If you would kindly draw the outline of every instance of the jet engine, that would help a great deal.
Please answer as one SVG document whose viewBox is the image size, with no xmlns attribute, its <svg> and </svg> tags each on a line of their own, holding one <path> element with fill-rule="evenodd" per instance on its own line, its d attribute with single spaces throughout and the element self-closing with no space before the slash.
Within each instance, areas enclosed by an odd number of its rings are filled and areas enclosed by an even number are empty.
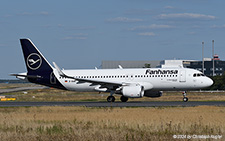
<svg viewBox="0 0 225 141">
<path fill-rule="evenodd" d="M 122 92 L 123 96 L 131 98 L 140 98 L 144 96 L 144 87 L 140 85 L 137 85 L 133 86 L 125 86 L 122 88 Z"/>
<path fill-rule="evenodd" d="M 153 98 L 157 97 L 161 97 L 163 93 L 162 91 L 154 91 L 148 90 L 150 91 L 145 91 L 144 94 L 144 96 Z"/>
</svg>

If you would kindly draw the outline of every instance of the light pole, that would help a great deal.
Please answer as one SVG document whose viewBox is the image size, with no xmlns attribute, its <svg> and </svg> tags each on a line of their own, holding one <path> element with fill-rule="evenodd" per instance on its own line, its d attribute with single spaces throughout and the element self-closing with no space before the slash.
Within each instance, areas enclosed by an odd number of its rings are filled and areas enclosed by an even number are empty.
<svg viewBox="0 0 225 141">
<path fill-rule="evenodd" d="M 202 72 L 204 75 L 204 42 L 202 42 Z"/>
<path fill-rule="evenodd" d="M 213 76 L 215 76 L 215 68 L 214 55 L 214 40 L 212 40 L 212 53 L 213 65 Z"/>
</svg>

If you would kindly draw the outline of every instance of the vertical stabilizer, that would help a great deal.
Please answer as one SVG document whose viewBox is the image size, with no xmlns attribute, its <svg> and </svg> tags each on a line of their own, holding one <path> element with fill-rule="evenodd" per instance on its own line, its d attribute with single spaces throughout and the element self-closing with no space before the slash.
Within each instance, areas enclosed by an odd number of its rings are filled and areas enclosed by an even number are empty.
<svg viewBox="0 0 225 141">
<path fill-rule="evenodd" d="M 35 75 L 39 74 L 41 75 L 44 71 L 44 73 L 48 72 L 52 72 L 53 71 L 52 67 L 41 53 L 35 46 L 32 42 L 31 40 L 27 39 L 20 39 L 21 44 L 24 56 L 24 58 L 27 69 L 29 75 Z"/>
<path fill-rule="evenodd" d="M 21 44 L 24 56 L 25 63 L 27 68 L 27 77 L 30 82 L 35 83 L 36 83 L 48 86 L 53 87 L 64 89 L 65 89 L 57 79 L 54 74 L 53 72 L 53 68 L 54 69 L 41 53 L 37 48 L 32 42 L 30 39 L 20 39 Z"/>
</svg>

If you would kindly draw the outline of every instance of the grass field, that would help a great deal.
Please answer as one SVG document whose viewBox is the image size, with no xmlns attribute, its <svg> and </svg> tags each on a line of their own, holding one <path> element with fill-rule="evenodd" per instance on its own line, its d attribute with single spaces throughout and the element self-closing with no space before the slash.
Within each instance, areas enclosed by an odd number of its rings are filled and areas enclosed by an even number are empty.
<svg viewBox="0 0 225 141">
<path fill-rule="evenodd" d="M 199 107 L 186 107 L 144 108 L 97 108 L 75 107 L 32 107 L 24 108 L 26 107 L 14 108 L 0 108 L 0 134 L 1 140 L 55 140 L 108 140 L 161 140 L 173 140 L 173 135 L 222 135 L 221 141 L 225 139 L 225 107 L 217 107 L 201 106 Z"/>
<path fill-rule="evenodd" d="M 24 91 L 9 93 L 5 93 L 5 95 L 13 96 L 17 98 L 17 101 L 106 101 L 107 96 L 109 96 L 109 93 L 103 93 L 99 94 L 98 92 L 80 92 L 68 91 L 51 88 L 47 89 L 33 90 L 27 90 L 25 94 Z M 219 92 L 188 92 L 187 95 L 189 99 L 189 101 L 225 101 L 225 92 L 221 92 L 217 91 Z M 129 101 L 182 101 L 183 97 L 181 92 L 164 92 L 162 97 L 156 98 L 151 98 L 147 97 L 141 98 L 129 99 Z M 0 89 L 5 88 L 3 89 L 9 88 L 37 86 L 38 85 L 30 84 L 0 84 Z M 115 95 L 116 99 L 116 101 L 120 101 L 120 95 Z"/>
<path fill-rule="evenodd" d="M 64 107 L 56 106 L 54 107 L 12 107 L 0 108 L 0 140 L 7 140 L 12 141 L 23 140 L 36 140 L 40 141 L 59 140 L 105 140 L 109 141 L 120 140 L 127 140 L 131 141 L 136 140 L 148 140 L 152 141 L 159 140 L 174 140 L 174 135 L 218 135 L 223 137 L 218 140 L 225 140 L 225 107 L 208 106 L 190 107 L 160 107 L 138 108 L 111 108 L 113 107 L 101 108 L 73 107 Z M 21 92 L 6 93 L 5 95 L 17 97 L 17 101 L 105 101 L 108 94 L 88 93 L 84 93 L 67 91 L 50 88 L 51 89 L 32 90 Z M 190 92 L 188 95 L 190 101 L 225 101 L 225 92 L 220 92 L 213 93 L 209 92 Z M 163 97 L 157 98 L 128 99 L 130 101 L 182 101 L 182 96 L 181 92 L 165 92 Z M 32 84 L 1 84 L 0 88 L 11 88 L 33 86 L 37 86 Z M 119 101 L 120 95 L 115 97 Z M 178 140 L 189 140 L 184 138 Z"/>
</svg>

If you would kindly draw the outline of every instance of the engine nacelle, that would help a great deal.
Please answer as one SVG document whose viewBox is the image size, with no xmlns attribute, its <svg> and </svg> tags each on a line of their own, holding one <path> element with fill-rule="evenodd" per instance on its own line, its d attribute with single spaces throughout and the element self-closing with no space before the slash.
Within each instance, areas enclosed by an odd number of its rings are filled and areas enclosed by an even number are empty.
<svg viewBox="0 0 225 141">
<path fill-rule="evenodd" d="M 131 98 L 140 98 L 144 96 L 144 87 L 139 85 L 134 85 L 136 86 L 125 86 L 122 88 L 122 92 L 123 96 Z"/>
<path fill-rule="evenodd" d="M 162 91 L 154 91 L 148 90 L 150 91 L 145 91 L 144 94 L 144 96 L 153 98 L 157 97 L 161 97 L 163 93 Z"/>
</svg>

